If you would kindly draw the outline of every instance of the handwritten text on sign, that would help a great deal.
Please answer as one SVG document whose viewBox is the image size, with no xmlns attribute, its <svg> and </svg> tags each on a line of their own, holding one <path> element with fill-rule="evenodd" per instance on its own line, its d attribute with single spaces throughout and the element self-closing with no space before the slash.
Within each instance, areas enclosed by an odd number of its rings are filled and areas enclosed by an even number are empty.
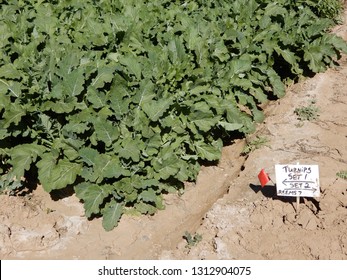
<svg viewBox="0 0 347 280">
<path fill-rule="evenodd" d="M 318 165 L 275 165 L 277 191 L 277 195 L 282 196 L 319 197 L 320 193 L 319 180 L 319 170 Z"/>
</svg>

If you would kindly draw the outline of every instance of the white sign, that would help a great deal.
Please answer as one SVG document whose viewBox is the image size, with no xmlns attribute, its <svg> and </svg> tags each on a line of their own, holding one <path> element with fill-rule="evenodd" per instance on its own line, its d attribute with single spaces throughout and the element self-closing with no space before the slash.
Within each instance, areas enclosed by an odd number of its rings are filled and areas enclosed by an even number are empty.
<svg viewBox="0 0 347 280">
<path fill-rule="evenodd" d="M 278 196 L 309 197 L 319 197 L 320 193 L 319 176 L 319 170 L 318 165 L 275 165 L 276 178 L 277 194 Z"/>
</svg>

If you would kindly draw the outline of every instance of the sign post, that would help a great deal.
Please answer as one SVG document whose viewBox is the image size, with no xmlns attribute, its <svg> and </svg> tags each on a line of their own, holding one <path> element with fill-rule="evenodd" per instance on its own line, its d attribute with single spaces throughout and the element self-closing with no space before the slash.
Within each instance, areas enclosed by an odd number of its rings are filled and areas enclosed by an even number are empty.
<svg viewBox="0 0 347 280">
<path fill-rule="evenodd" d="M 296 212 L 298 213 L 299 212 L 300 200 L 300 196 L 297 196 L 296 199 Z M 299 165 L 299 162 L 297 162 L 297 165 Z"/>
<path fill-rule="evenodd" d="M 289 196 L 296 197 L 297 207 L 297 212 L 299 209 L 300 197 L 320 197 L 319 172 L 318 165 L 303 165 L 297 164 L 295 165 L 275 165 L 276 178 L 277 196 Z"/>
</svg>

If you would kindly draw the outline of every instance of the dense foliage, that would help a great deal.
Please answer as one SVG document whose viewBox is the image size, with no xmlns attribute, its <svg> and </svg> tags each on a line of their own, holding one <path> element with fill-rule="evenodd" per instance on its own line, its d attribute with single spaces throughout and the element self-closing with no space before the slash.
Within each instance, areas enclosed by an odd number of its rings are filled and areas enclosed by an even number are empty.
<svg viewBox="0 0 347 280">
<path fill-rule="evenodd" d="M 78 1 L 13 0 L 8 2 L 1 1 L 0 24 L 0 188 L 13 190 L 21 187 L 29 175 L 36 177 L 47 192 L 73 186 L 77 196 L 84 202 L 86 216 L 103 215 L 103 225 L 108 231 L 114 227 L 123 213 L 130 210 L 150 215 L 163 207 L 161 195 L 177 188 L 185 181 L 195 179 L 202 161 L 218 161 L 223 143 L 238 134 L 252 133 L 256 122 L 263 121 L 263 113 L 259 106 L 272 98 L 282 97 L 285 93 L 285 83 L 307 73 L 324 71 L 347 48 L 342 39 L 328 33 L 334 19 L 319 13 L 318 1 L 260 0 L 244 0 L 140 1 L 136 0 Z"/>
<path fill-rule="evenodd" d="M 320 17 L 323 17 L 332 19 L 336 22 L 338 23 L 341 19 L 341 12 L 343 8 L 343 0 L 309 0 L 307 1 L 302 1 L 306 4 L 304 5 L 309 5 L 314 12 Z"/>
</svg>

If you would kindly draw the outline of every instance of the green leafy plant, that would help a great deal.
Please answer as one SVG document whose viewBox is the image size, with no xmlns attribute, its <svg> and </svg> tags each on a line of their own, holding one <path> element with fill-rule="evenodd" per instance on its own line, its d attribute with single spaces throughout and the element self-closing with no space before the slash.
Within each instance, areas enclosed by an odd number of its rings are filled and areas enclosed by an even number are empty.
<svg viewBox="0 0 347 280">
<path fill-rule="evenodd" d="M 304 1 L 304 5 L 309 5 L 312 9 L 319 17 L 323 17 L 331 19 L 337 22 L 341 21 L 341 17 L 340 16 L 343 10 L 343 0 L 318 0 L 314 1 Z"/>
<path fill-rule="evenodd" d="M 343 11 L 343 5 L 344 1 L 342 0 L 320 0 L 318 4 L 318 10 L 320 15 L 328 18 L 333 19 L 337 21 L 341 20 L 340 16 L 342 11 Z"/>
<path fill-rule="evenodd" d="M 340 178 L 347 180 L 347 171 L 345 170 L 341 171 L 340 171 L 336 173 L 336 177 L 337 176 Z"/>
<path fill-rule="evenodd" d="M 298 120 L 303 121 L 307 120 L 309 121 L 316 120 L 319 116 L 319 108 L 315 105 L 315 101 L 311 101 L 310 105 L 302 107 L 299 107 L 294 110 L 294 113 L 297 115 L 298 119 Z"/>
<path fill-rule="evenodd" d="M 186 231 L 183 237 L 186 241 L 187 242 L 186 247 L 187 248 L 189 249 L 197 245 L 202 239 L 202 235 L 198 234 L 197 233 L 193 235 L 187 231 Z"/>
<path fill-rule="evenodd" d="M 129 0 L 107 1 L 56 1 L 27 0 L 2 3 L 0 14 L 0 189 L 15 189 L 23 187 L 22 178 L 32 177 L 48 192 L 71 187 L 84 204 L 86 217 L 103 216 L 103 224 L 106 230 L 114 228 L 123 214 L 131 210 L 150 215 L 165 207 L 161 195 L 181 188 L 184 181 L 195 181 L 202 162 L 216 161 L 220 158 L 223 142 L 241 134 L 247 135 L 255 130 L 255 125 L 264 118 L 260 105 L 271 99 L 284 96 L 286 80 L 296 80 L 304 73 L 319 72 L 336 63 L 341 51 L 347 52 L 347 45 L 342 39 L 328 32 L 333 23 L 330 19 L 319 17 L 314 10 L 315 6 L 286 0 L 272 1 L 268 0 L 202 1 L 145 1 Z"/>
<path fill-rule="evenodd" d="M 248 141 L 246 137 L 246 144 L 244 148 L 243 149 L 242 153 L 243 155 L 247 155 L 253 151 L 262 147 L 262 146 L 266 146 L 269 141 L 267 137 L 261 136 L 256 136 L 256 138 Z"/>
</svg>

